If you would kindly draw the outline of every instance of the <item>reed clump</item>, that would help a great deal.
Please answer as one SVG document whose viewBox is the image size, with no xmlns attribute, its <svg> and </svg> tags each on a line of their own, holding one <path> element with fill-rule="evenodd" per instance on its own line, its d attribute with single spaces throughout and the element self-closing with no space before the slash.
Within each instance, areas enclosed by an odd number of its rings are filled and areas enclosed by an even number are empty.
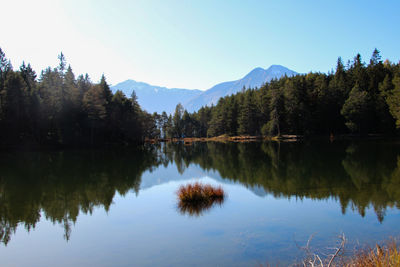
<svg viewBox="0 0 400 267">
<path fill-rule="evenodd" d="M 221 205 L 224 201 L 226 195 L 224 191 L 221 186 L 215 187 L 208 184 L 202 184 L 197 182 L 193 184 L 182 185 L 177 191 L 178 201 L 178 208 L 181 213 L 187 213 L 190 215 L 194 215 L 198 216 L 202 214 L 206 210 L 210 209 L 215 203 Z"/>
</svg>

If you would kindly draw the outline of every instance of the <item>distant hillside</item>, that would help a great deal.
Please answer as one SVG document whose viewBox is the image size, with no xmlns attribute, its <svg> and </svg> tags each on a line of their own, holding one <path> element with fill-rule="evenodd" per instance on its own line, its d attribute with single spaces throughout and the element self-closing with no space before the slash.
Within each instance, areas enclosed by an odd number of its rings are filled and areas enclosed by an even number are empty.
<svg viewBox="0 0 400 267">
<path fill-rule="evenodd" d="M 277 65 L 273 65 L 266 69 L 260 68 L 256 68 L 249 73 L 241 79 L 234 81 L 225 82 L 218 84 L 197 96 L 193 98 L 186 103 L 183 103 L 185 107 L 188 111 L 192 112 L 197 110 L 203 106 L 207 105 L 216 104 L 220 98 L 229 95 L 239 92 L 244 86 L 246 89 L 251 88 L 260 87 L 267 82 L 271 81 L 273 79 L 278 79 L 285 75 L 289 76 L 293 76 L 297 74 L 296 72 L 289 69 L 283 66 Z"/>
<path fill-rule="evenodd" d="M 111 87 L 113 93 L 120 89 L 127 97 L 131 96 L 133 89 L 138 97 L 138 101 L 142 108 L 150 113 L 166 111 L 168 113 L 173 113 L 177 104 L 182 103 L 186 110 L 191 112 L 196 111 L 203 106 L 217 103 L 219 98 L 239 92 L 244 86 L 246 89 L 259 87 L 273 79 L 278 79 L 284 75 L 291 76 L 296 75 L 297 73 L 285 67 L 278 65 L 271 65 L 268 69 L 256 68 L 241 79 L 234 81 L 224 82 L 216 85 L 206 91 L 174 88 L 169 88 L 151 85 L 143 82 L 137 82 L 133 80 L 127 80 Z"/>
<path fill-rule="evenodd" d="M 121 90 L 126 96 L 130 97 L 133 90 L 134 90 L 138 98 L 138 102 L 142 108 L 150 113 L 156 112 L 161 113 L 165 111 L 168 113 L 173 113 L 177 104 L 180 103 L 186 103 L 191 99 L 201 94 L 203 92 L 199 90 L 195 90 L 172 88 L 170 89 L 165 87 L 155 86 L 143 82 L 139 82 L 132 80 L 127 80 L 125 81 L 117 84 L 117 85 L 110 87 L 114 94 L 117 90 Z"/>
</svg>

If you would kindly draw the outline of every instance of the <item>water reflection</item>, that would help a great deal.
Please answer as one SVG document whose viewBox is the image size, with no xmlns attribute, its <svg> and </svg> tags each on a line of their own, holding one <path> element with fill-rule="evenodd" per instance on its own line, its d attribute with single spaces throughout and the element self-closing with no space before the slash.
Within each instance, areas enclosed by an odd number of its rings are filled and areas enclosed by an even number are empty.
<svg viewBox="0 0 400 267">
<path fill-rule="evenodd" d="M 143 171 L 153 168 L 160 164 L 155 155 L 156 147 L 146 147 L 133 151 L 73 151 L 40 153 L 34 152 L 1 154 L 0 163 L 0 241 L 6 245 L 19 224 L 23 225 L 28 231 L 35 227 L 42 215 L 53 223 L 64 224 L 66 241 L 70 238 L 71 224 L 76 222 L 80 212 L 90 215 L 95 207 L 102 207 L 108 212 L 116 192 L 123 195 L 132 190 L 138 193 L 141 182 L 140 178 Z"/>
<path fill-rule="evenodd" d="M 334 198 L 340 202 L 343 214 L 345 214 L 347 209 L 357 210 L 361 216 L 365 216 L 365 212 L 369 205 L 373 207 L 379 221 L 383 221 L 387 206 L 400 208 L 400 154 L 399 146 L 391 143 L 379 142 L 337 142 L 332 144 L 320 142 L 311 143 L 256 143 L 238 144 L 232 143 L 224 144 L 220 143 L 194 144 L 190 146 L 175 145 L 171 144 L 168 148 L 175 151 L 175 157 L 180 160 L 175 162 L 181 171 L 191 163 L 199 164 L 203 169 L 218 171 L 223 178 L 238 182 L 250 188 L 262 188 L 266 194 L 272 194 L 276 197 L 323 199 Z M 257 195 L 264 194 L 258 190 Z"/>
<path fill-rule="evenodd" d="M 209 184 L 195 183 L 193 184 L 182 185 L 177 192 L 178 202 L 178 209 L 181 214 L 198 217 L 202 215 L 211 208 L 216 205 L 222 206 L 223 203 L 226 197 L 225 193 L 221 186 L 215 187 Z"/>
<path fill-rule="evenodd" d="M 131 191 L 139 194 L 142 172 L 151 171 L 160 166 L 169 166 L 173 162 L 181 175 L 190 164 L 195 164 L 207 171 L 217 171 L 225 181 L 237 182 L 247 187 L 259 196 L 270 194 L 276 197 L 303 199 L 307 198 L 319 200 L 333 198 L 340 203 L 343 214 L 349 209 L 356 210 L 363 217 L 368 207 L 373 207 L 379 221 L 383 221 L 387 207 L 400 207 L 400 150 L 398 145 L 392 143 L 376 142 L 325 142 L 311 143 L 250 143 L 246 144 L 226 143 L 195 143 L 189 147 L 182 144 L 147 145 L 134 150 L 104 151 L 81 151 L 6 153 L 0 154 L 0 241 L 6 245 L 19 225 L 23 225 L 28 232 L 35 227 L 42 216 L 56 224 L 63 224 L 66 241 L 70 238 L 72 224 L 76 223 L 79 213 L 91 214 L 96 207 L 101 207 L 108 211 L 116 193 L 123 195 Z M 178 177 L 168 177 L 172 180 Z"/>
<path fill-rule="evenodd" d="M 197 217 L 202 216 L 205 212 L 209 211 L 212 207 L 217 205 L 221 207 L 224 201 L 223 199 L 215 199 L 217 200 L 210 201 L 206 201 L 195 203 L 190 203 L 178 201 L 178 210 L 182 215 L 186 215 L 186 214 L 190 216 Z"/>
</svg>

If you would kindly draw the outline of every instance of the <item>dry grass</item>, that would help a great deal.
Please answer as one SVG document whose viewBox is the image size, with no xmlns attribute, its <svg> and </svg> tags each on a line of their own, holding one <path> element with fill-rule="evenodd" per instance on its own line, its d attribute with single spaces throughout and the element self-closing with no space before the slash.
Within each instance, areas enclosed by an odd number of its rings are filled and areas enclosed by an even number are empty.
<svg viewBox="0 0 400 267">
<path fill-rule="evenodd" d="M 201 215 L 204 211 L 209 209 L 215 204 L 221 205 L 226 197 L 224 190 L 220 187 L 214 187 L 208 184 L 202 184 L 197 182 L 193 184 L 183 185 L 179 188 L 177 192 L 178 200 L 178 208 L 181 213 L 186 213 L 197 216 Z"/>
<path fill-rule="evenodd" d="M 344 266 L 349 267 L 400 267 L 400 252 L 398 247 L 395 241 L 392 241 L 382 246 L 376 245 L 375 249 L 368 249 L 358 252 L 354 256 L 350 258 Z"/>
<path fill-rule="evenodd" d="M 400 267 L 400 252 L 397 243 L 393 240 L 381 246 L 377 244 L 374 249 L 357 249 L 352 256 L 344 256 L 343 251 L 346 240 L 343 233 L 340 237 L 341 243 L 336 247 L 334 247 L 334 253 L 323 257 L 310 251 L 309 246 L 312 236 L 309 239 L 306 246 L 302 248 L 306 251 L 307 257 L 300 263 L 293 266 L 314 267 L 385 267 Z"/>
</svg>

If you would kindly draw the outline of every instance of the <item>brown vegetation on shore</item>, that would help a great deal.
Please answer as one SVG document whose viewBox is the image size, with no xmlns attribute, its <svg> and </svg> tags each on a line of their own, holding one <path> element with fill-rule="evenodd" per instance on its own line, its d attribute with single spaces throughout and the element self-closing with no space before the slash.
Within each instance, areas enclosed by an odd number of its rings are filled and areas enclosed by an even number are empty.
<svg viewBox="0 0 400 267">
<path fill-rule="evenodd" d="M 168 142 L 179 142 L 183 141 L 186 144 L 190 144 L 194 142 L 207 142 L 211 141 L 216 142 L 244 142 L 267 141 L 284 141 L 288 142 L 293 141 L 297 141 L 303 137 L 296 135 L 289 135 L 273 136 L 275 137 L 269 136 L 255 136 L 245 135 L 235 136 L 222 135 L 214 137 L 195 137 L 181 138 L 147 139 L 144 140 L 149 143 Z"/>
<path fill-rule="evenodd" d="M 303 248 L 306 252 L 307 256 L 300 264 L 294 266 L 315 267 L 400 267 L 400 254 L 399 247 L 394 239 L 381 245 L 376 244 L 375 248 L 357 249 L 355 251 L 352 255 L 346 256 L 344 254 L 346 239 L 343 233 L 340 237 L 340 244 L 336 247 L 332 248 L 334 252 L 323 257 L 322 256 L 311 252 L 309 247 L 312 235 L 308 241 L 307 245 Z"/>
<path fill-rule="evenodd" d="M 357 252 L 354 256 L 349 259 L 345 265 L 347 267 L 400 267 L 400 253 L 399 248 L 395 241 L 393 240 L 382 246 L 376 245 L 375 249 L 367 249 Z"/>
</svg>

